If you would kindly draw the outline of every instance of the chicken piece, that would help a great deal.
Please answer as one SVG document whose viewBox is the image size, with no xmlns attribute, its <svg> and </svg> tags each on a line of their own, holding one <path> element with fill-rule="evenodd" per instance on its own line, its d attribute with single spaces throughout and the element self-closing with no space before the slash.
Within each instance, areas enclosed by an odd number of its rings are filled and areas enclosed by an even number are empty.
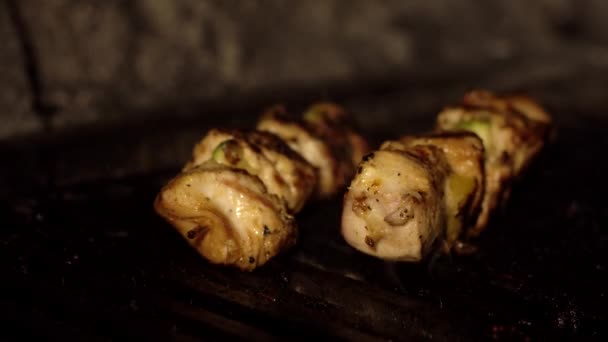
<svg viewBox="0 0 608 342">
<path fill-rule="evenodd" d="M 319 178 L 316 191 L 318 197 L 325 198 L 334 195 L 347 184 L 348 180 L 353 176 L 356 164 L 354 159 L 366 150 L 366 144 L 362 137 L 341 127 L 325 117 L 327 111 L 309 111 L 303 120 L 288 115 L 283 106 L 276 106 L 264 113 L 257 126 L 259 130 L 271 132 L 279 136 L 294 150 L 299 153 L 309 162 L 318 169 Z"/>
<path fill-rule="evenodd" d="M 523 171 L 540 151 L 544 145 L 547 138 L 551 135 L 552 119 L 546 111 L 536 102 L 532 99 L 526 96 L 511 96 L 499 97 L 488 91 L 477 90 L 465 94 L 463 101 L 463 106 L 472 110 L 486 110 L 495 112 L 503 115 L 508 118 L 506 121 L 516 132 L 513 143 L 517 149 L 513 155 L 513 164 L 515 175 L 517 176 L 521 175 Z"/>
<path fill-rule="evenodd" d="M 444 182 L 449 172 L 449 167 L 442 152 L 435 146 L 414 146 L 404 150 L 390 149 L 380 150 L 364 157 L 344 199 L 341 232 L 347 243 L 359 251 L 382 259 L 398 261 L 419 261 L 429 252 L 434 244 L 445 233 Z"/>
<path fill-rule="evenodd" d="M 285 200 L 290 211 L 296 213 L 300 211 L 312 193 L 316 182 L 316 169 L 306 161 L 297 153 L 290 148 L 278 137 L 271 133 L 258 131 L 232 131 L 213 129 L 194 147 L 192 161 L 185 166 L 184 170 L 188 170 L 213 158 L 216 162 L 245 169 L 251 174 L 259 177 L 265 185 L 270 193 L 277 195 Z"/>
<path fill-rule="evenodd" d="M 218 163 L 214 161 L 208 161 L 179 174 L 162 189 L 155 201 L 155 210 L 179 231 L 201 255 L 212 263 L 230 265 L 249 271 L 265 263 L 279 252 L 292 246 L 296 242 L 297 231 L 294 219 L 287 211 L 284 202 L 274 195 L 267 192 L 266 188 L 259 178 L 243 170 Z"/>
<path fill-rule="evenodd" d="M 437 119 L 437 128 L 441 131 L 469 131 L 478 135 L 483 141 L 485 152 L 485 193 L 482 205 L 482 210 L 474 227 L 469 231 L 469 235 L 476 236 L 485 228 L 494 209 L 508 198 L 511 182 L 522 173 L 525 168 L 541 150 L 550 123 L 550 119 L 543 118 L 543 114 L 532 107 L 531 102 L 498 98 L 490 93 L 478 91 L 467 94 L 462 107 L 449 107 L 440 112 Z M 529 113 L 525 115 L 512 109 L 516 106 Z"/>
<path fill-rule="evenodd" d="M 414 136 L 404 136 L 397 142 L 386 142 L 380 149 L 391 149 L 404 150 L 419 145 L 431 145 L 437 147 L 443 152 L 450 167 L 450 173 L 446 178 L 445 185 L 446 227 L 446 239 L 447 247 L 452 247 L 456 241 L 462 237 L 463 230 L 474 225 L 480 210 L 484 192 L 484 152 L 483 145 L 479 137 L 471 133 L 465 132 L 458 132 L 454 133 L 445 133 Z"/>
<path fill-rule="evenodd" d="M 463 105 L 481 108 L 490 108 L 501 112 L 510 111 L 517 112 L 533 122 L 547 126 L 552 126 L 552 118 L 538 103 L 528 96 L 520 95 L 498 97 L 491 92 L 482 90 L 476 90 L 465 94 L 463 101 Z"/>
<path fill-rule="evenodd" d="M 319 103 L 310 107 L 304 115 L 304 120 L 310 123 L 318 134 L 335 146 L 340 154 L 346 158 L 350 158 L 353 166 L 358 165 L 361 160 L 370 150 L 368 143 L 355 129 L 355 123 L 352 117 L 342 107 L 332 103 Z"/>
</svg>

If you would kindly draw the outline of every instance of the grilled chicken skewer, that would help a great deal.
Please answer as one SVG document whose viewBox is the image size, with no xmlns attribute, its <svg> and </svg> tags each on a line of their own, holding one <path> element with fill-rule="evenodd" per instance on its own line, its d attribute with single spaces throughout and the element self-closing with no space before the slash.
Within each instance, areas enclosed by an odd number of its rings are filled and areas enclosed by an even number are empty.
<svg viewBox="0 0 608 342">
<path fill-rule="evenodd" d="M 420 136 L 403 137 L 398 141 L 386 141 L 378 151 L 359 165 L 359 171 L 345 196 L 342 219 L 342 234 L 349 244 L 362 252 L 387 260 L 417 261 L 422 259 L 440 238 L 448 248 L 456 247 L 459 240 L 478 235 L 486 226 L 493 210 L 502 202 L 506 201 L 510 189 L 509 184 L 521 174 L 539 152 L 551 133 L 551 118 L 537 103 L 526 97 L 498 97 L 489 92 L 477 91 L 466 94 L 462 107 L 447 108 L 440 113 L 437 120 L 438 133 Z M 425 196 L 410 197 L 417 192 Z"/>
<path fill-rule="evenodd" d="M 259 131 L 232 131 L 213 129 L 195 146 L 193 153 L 193 160 L 187 164 L 184 170 L 188 170 L 210 159 L 220 163 L 243 169 L 253 175 L 258 176 L 267 188 L 268 192 L 284 199 L 289 210 L 293 213 L 299 212 L 306 202 L 314 189 L 316 181 L 316 170 L 297 153 L 292 150 L 279 138 L 273 134 Z"/>
<path fill-rule="evenodd" d="M 348 243 L 360 251 L 384 259 L 410 261 L 419 261 L 429 252 L 438 238 L 446 242 L 447 247 L 452 247 L 458 240 L 465 226 L 476 218 L 484 190 L 483 175 L 483 146 L 479 138 L 469 133 L 456 133 L 404 137 L 399 141 L 388 141 L 367 161 L 360 164 L 358 173 L 346 194 L 342 219 L 342 233 Z"/>
<path fill-rule="evenodd" d="M 521 96 L 500 98 L 489 92 L 483 91 L 474 91 L 465 95 L 462 106 L 456 107 L 449 107 L 440 112 L 437 118 L 437 128 L 441 131 L 468 131 L 476 134 L 482 139 L 485 150 L 485 185 L 486 191 L 478 220 L 469 232 L 470 236 L 475 236 L 485 229 L 495 208 L 508 199 L 512 181 L 519 177 L 532 160 L 538 155 L 550 133 L 551 119 L 547 113 L 534 101 L 526 97 Z"/>
<path fill-rule="evenodd" d="M 354 174 L 355 167 L 362 157 L 369 149 L 366 142 L 352 127 L 348 122 L 346 113 L 338 106 L 331 104 L 318 104 L 313 106 L 300 118 L 288 114 L 283 106 L 276 106 L 268 110 L 259 121 L 257 129 L 275 134 L 281 138 L 294 150 L 319 170 L 319 178 L 316 194 L 318 198 L 327 198 L 333 196 L 345 186 Z"/>
<path fill-rule="evenodd" d="M 369 146 L 366 141 L 361 135 L 357 133 L 353 119 L 342 107 L 331 103 L 321 103 L 311 106 L 303 115 L 304 120 L 310 124 L 313 130 L 337 152 L 344 155 L 346 167 L 352 173 L 346 178 L 352 178 L 354 171 L 354 167 L 362 160 L 363 156 L 369 152 Z"/>
<path fill-rule="evenodd" d="M 476 222 L 483 197 L 485 192 L 484 173 L 484 149 L 481 139 L 472 133 L 464 132 L 457 132 L 453 133 L 439 133 L 417 136 L 403 136 L 399 142 L 385 142 L 380 149 L 389 149 L 406 150 L 412 146 L 427 145 L 434 146 L 440 149 L 443 153 L 449 166 L 449 173 L 445 180 L 444 186 L 446 217 L 446 228 L 445 241 L 448 247 L 452 247 L 460 238 L 465 228 L 470 226 Z"/>
<path fill-rule="evenodd" d="M 212 161 L 208 161 L 179 174 L 162 189 L 155 202 L 155 210 L 175 227 L 200 254 L 212 263 L 234 265 L 244 270 L 252 270 L 295 243 L 297 231 L 294 219 L 288 212 L 285 202 L 278 197 L 267 192 L 266 188 L 259 178 L 243 170 Z"/>
<path fill-rule="evenodd" d="M 434 243 L 443 233 L 445 217 L 444 194 L 443 184 L 449 170 L 448 164 L 440 150 L 434 146 L 424 145 L 405 149 L 394 149 L 390 147 L 375 152 L 365 157 L 345 196 L 342 220 L 342 234 L 349 244 L 360 251 L 383 259 L 399 261 L 420 261 L 428 252 Z"/>
<path fill-rule="evenodd" d="M 323 197 L 330 196 L 341 189 L 352 175 L 358 158 L 365 153 L 367 143 L 346 124 L 347 116 L 337 105 L 321 104 L 311 108 L 302 121 L 292 120 L 274 124 L 267 114 L 260 122 L 260 129 L 269 126 L 267 131 L 245 131 L 213 129 L 194 147 L 192 160 L 186 164 L 182 172 L 167 184 L 158 195 L 155 204 L 156 211 L 177 229 L 201 255 L 213 263 L 232 265 L 244 270 L 252 270 L 295 243 L 297 230 L 292 214 L 299 212 L 316 189 L 316 196 Z M 295 139 L 282 141 L 290 131 L 296 132 Z M 279 134 L 272 134 L 274 127 Z M 296 151 L 308 153 L 302 156 Z"/>
</svg>

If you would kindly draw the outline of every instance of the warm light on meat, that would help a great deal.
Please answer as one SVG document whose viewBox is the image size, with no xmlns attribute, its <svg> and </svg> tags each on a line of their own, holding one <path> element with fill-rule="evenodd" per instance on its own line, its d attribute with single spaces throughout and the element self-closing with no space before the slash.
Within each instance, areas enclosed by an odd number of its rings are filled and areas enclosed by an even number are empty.
<svg viewBox="0 0 608 342">
<path fill-rule="evenodd" d="M 296 213 L 300 211 L 312 193 L 316 182 L 316 169 L 306 161 L 298 154 L 287 146 L 280 138 L 268 132 L 254 131 L 221 130 L 213 129 L 207 133 L 203 139 L 195 146 L 192 160 L 183 170 L 187 170 L 208 160 L 212 159 L 219 163 L 241 168 L 260 178 L 270 193 L 277 195 L 285 200 L 291 212 Z"/>
<path fill-rule="evenodd" d="M 441 131 L 467 131 L 475 133 L 482 139 L 485 150 L 485 193 L 480 214 L 476 224 L 470 232 L 471 235 L 477 235 L 487 226 L 492 212 L 509 197 L 511 182 L 520 176 L 523 171 L 540 151 L 544 145 L 551 120 L 541 107 L 531 100 L 523 97 L 513 97 L 499 98 L 491 93 L 483 91 L 477 91 L 466 94 L 461 107 L 449 107 L 440 112 L 437 119 L 437 128 Z"/>
<path fill-rule="evenodd" d="M 347 242 L 359 251 L 383 259 L 401 261 L 419 261 L 430 251 L 431 247 L 444 232 L 445 210 L 443 203 L 443 183 L 448 171 L 448 166 L 441 152 L 433 146 L 417 146 L 403 151 L 390 149 L 377 151 L 365 157 L 345 196 L 342 217 L 342 234 Z"/>
<path fill-rule="evenodd" d="M 445 181 L 446 225 L 446 242 L 449 248 L 460 238 L 466 228 L 474 224 L 477 218 L 484 193 L 484 149 L 481 140 L 474 134 L 464 132 L 460 133 L 451 133 L 431 134 L 416 136 L 403 136 L 399 142 L 386 142 L 380 149 L 391 149 L 406 150 L 412 146 L 423 145 L 431 145 L 441 149 L 450 167 L 450 171 Z"/>
<path fill-rule="evenodd" d="M 326 198 L 334 195 L 345 186 L 354 174 L 355 166 L 359 159 L 367 150 L 367 145 L 364 139 L 348 126 L 344 113 L 336 105 L 320 104 L 310 108 L 301 119 L 288 114 L 283 106 L 273 107 L 265 113 L 259 122 L 257 128 L 275 134 L 284 140 L 291 148 L 299 153 L 309 162 L 318 169 L 319 179 L 317 190 L 318 197 Z"/>
<path fill-rule="evenodd" d="M 514 152 L 513 165 L 516 176 L 520 175 L 526 167 L 540 151 L 551 133 L 552 124 L 552 120 L 548 113 L 534 100 L 526 96 L 508 96 L 500 97 L 490 92 L 478 90 L 465 94 L 463 101 L 463 106 L 471 110 L 487 110 L 501 115 L 505 117 L 506 125 L 514 131 L 512 140 Z"/>
<path fill-rule="evenodd" d="M 212 263 L 232 265 L 244 270 L 251 270 L 263 264 L 277 254 L 295 243 L 297 232 L 293 217 L 288 213 L 284 203 L 278 197 L 267 192 L 266 188 L 259 178 L 239 169 L 220 164 L 214 161 L 208 161 L 179 174 L 162 189 L 155 202 L 155 210 L 177 229 L 200 254 Z"/>
<path fill-rule="evenodd" d="M 529 98 L 520 96 L 498 97 L 483 90 L 466 94 L 462 106 L 445 108 L 437 117 L 438 132 L 424 135 L 406 136 L 397 141 L 388 141 L 359 165 L 358 173 L 345 196 L 342 217 L 342 234 L 350 245 L 363 252 L 386 260 L 419 261 L 436 241 L 443 240 L 446 250 L 453 249 L 462 251 L 467 239 L 478 234 L 485 228 L 494 209 L 507 199 L 512 181 L 520 176 L 541 149 L 551 134 L 551 118 L 538 104 Z"/>
<path fill-rule="evenodd" d="M 339 106 L 328 104 L 313 105 L 300 119 L 288 117 L 281 107 L 276 107 L 263 116 L 256 130 L 229 130 L 211 129 L 194 147 L 191 159 L 179 174 L 162 189 L 155 203 L 156 211 L 178 230 L 202 256 L 213 263 L 233 265 L 245 270 L 252 270 L 294 243 L 296 235 L 295 224 L 291 215 L 299 212 L 313 194 L 319 197 L 328 197 L 336 194 L 348 181 L 354 172 L 355 164 L 367 150 L 367 143 L 352 127 L 346 114 Z"/>
<path fill-rule="evenodd" d="M 324 141 L 329 143 L 337 154 L 345 168 L 347 168 L 346 172 L 351 176 L 347 178 L 351 178 L 354 173 L 354 168 L 370 150 L 366 140 L 357 132 L 353 118 L 346 112 L 344 108 L 332 103 L 319 103 L 310 107 L 304 114 L 304 120 L 309 123 L 315 132 L 322 137 Z"/>
<path fill-rule="evenodd" d="M 192 161 L 159 194 L 155 204 L 157 212 L 165 218 L 206 258 L 214 263 L 234 265 L 245 270 L 251 270 L 294 243 L 297 231 L 291 213 L 298 213 L 313 192 L 322 199 L 335 195 L 354 177 L 344 197 L 341 232 L 347 243 L 362 252 L 382 259 L 400 261 L 420 261 L 438 244 L 456 251 L 468 239 L 477 235 L 485 228 L 493 211 L 508 198 L 511 183 L 523 173 L 551 135 L 551 118 L 535 101 L 523 96 L 498 97 L 489 92 L 477 91 L 466 94 L 461 106 L 445 108 L 437 117 L 436 132 L 386 141 L 376 152 L 366 155 L 369 146 L 358 133 L 344 109 L 331 103 L 319 103 L 308 108 L 301 117 L 289 116 L 283 106 L 276 106 L 265 113 L 256 126 L 259 131 L 211 130 L 194 148 Z"/>
</svg>

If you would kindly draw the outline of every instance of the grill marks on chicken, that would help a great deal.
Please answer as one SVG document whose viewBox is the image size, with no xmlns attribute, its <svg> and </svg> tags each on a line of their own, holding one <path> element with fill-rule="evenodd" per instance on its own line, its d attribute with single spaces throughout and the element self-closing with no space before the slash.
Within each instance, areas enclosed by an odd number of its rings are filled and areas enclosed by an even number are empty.
<svg viewBox="0 0 608 342">
<path fill-rule="evenodd" d="M 449 166 L 449 174 L 445 180 L 444 187 L 446 211 L 446 231 L 445 240 L 450 247 L 458 240 L 463 232 L 464 227 L 475 224 L 483 197 L 485 188 L 484 179 L 484 149 L 480 138 L 469 132 L 457 132 L 455 133 L 440 133 L 417 136 L 403 136 L 399 142 L 388 142 L 382 145 L 381 149 L 391 149 L 406 150 L 414 146 L 423 146 L 428 145 L 438 147 L 444 155 Z"/>
<path fill-rule="evenodd" d="M 300 117 L 289 115 L 283 106 L 273 107 L 264 114 L 255 131 L 212 130 L 195 146 L 192 159 L 179 174 L 162 189 L 155 202 L 156 211 L 177 229 L 202 256 L 214 263 L 231 265 L 251 271 L 296 242 L 297 230 L 292 214 L 298 213 L 310 197 L 326 198 L 334 195 L 356 174 L 345 196 L 342 217 L 342 234 L 348 243 L 364 253 L 388 260 L 418 261 L 425 257 L 439 241 L 449 248 L 460 246 L 459 240 L 476 236 L 485 228 L 494 209 L 508 198 L 511 183 L 520 176 L 553 134 L 551 117 L 532 99 L 520 96 L 498 97 L 484 90 L 465 94 L 462 105 L 444 109 L 438 116 L 435 133 L 405 137 L 384 143 L 379 150 L 367 155 L 368 145 L 356 131 L 345 112 L 334 104 L 318 104 L 311 107 Z"/>
<path fill-rule="evenodd" d="M 485 183 L 486 191 L 481 208 L 481 212 L 477 221 L 469 234 L 475 236 L 485 229 L 494 210 L 509 198 L 511 183 L 521 175 L 525 169 L 541 150 L 550 133 L 551 119 L 547 113 L 531 99 L 522 96 L 500 98 L 491 93 L 484 91 L 476 91 L 466 94 L 461 107 L 449 107 L 440 112 L 437 119 L 437 129 L 444 131 L 467 131 L 477 134 L 483 141 L 485 149 Z"/>
<path fill-rule="evenodd" d="M 442 201 L 444 190 L 442 186 L 448 167 L 444 157 L 436 147 L 426 145 L 404 150 L 390 148 L 374 152 L 360 164 L 360 170 L 351 183 L 349 190 L 345 196 L 342 220 L 342 234 L 349 244 L 362 252 L 385 259 L 399 261 L 419 261 L 427 254 L 435 240 L 441 235 L 445 209 Z"/>
<path fill-rule="evenodd" d="M 316 170 L 298 154 L 292 150 L 278 137 L 270 133 L 258 131 L 244 131 L 212 129 L 195 147 L 193 151 L 193 160 L 185 166 L 185 171 L 210 159 L 220 163 L 244 169 L 251 174 L 259 177 L 266 186 L 269 192 L 285 200 L 290 211 L 294 213 L 299 212 L 310 196 L 316 183 Z"/>
<path fill-rule="evenodd" d="M 368 146 L 366 142 L 352 127 L 348 120 L 348 115 L 338 106 L 331 104 L 317 104 L 308 109 L 301 118 L 288 114 L 284 106 L 276 106 L 268 110 L 259 121 L 257 128 L 262 131 L 270 132 L 282 138 L 285 142 L 318 170 L 319 178 L 316 190 L 316 196 L 320 198 L 327 198 L 334 195 L 343 188 L 353 176 L 356 165 L 368 150 Z"/>
<path fill-rule="evenodd" d="M 302 120 L 283 119 L 286 113 L 266 115 L 261 119 L 259 128 L 270 127 L 266 130 L 210 130 L 194 148 L 192 160 L 186 164 L 182 171 L 161 190 L 155 202 L 155 210 L 178 230 L 201 255 L 213 263 L 231 265 L 250 271 L 294 244 L 297 236 L 297 229 L 292 214 L 299 212 L 313 193 L 320 197 L 331 196 L 341 189 L 352 175 L 356 164 L 355 158 L 366 152 L 367 143 L 347 125 L 348 117 L 340 107 L 329 104 L 321 104 L 312 107 Z M 308 161 L 315 161 L 314 166 Z"/>
<path fill-rule="evenodd" d="M 361 135 L 357 133 L 356 125 L 352 117 L 341 107 L 331 103 L 319 103 L 310 107 L 303 116 L 305 121 L 308 122 L 312 130 L 328 143 L 333 152 L 337 154 L 336 158 L 340 159 L 348 173 L 346 178 L 351 179 L 354 172 L 354 168 L 361 160 L 365 154 L 369 152 L 369 146 L 366 141 Z"/>
<path fill-rule="evenodd" d="M 191 168 L 175 177 L 162 189 L 155 202 L 155 210 L 175 227 L 200 254 L 212 263 L 234 265 L 244 270 L 251 270 L 264 263 L 280 251 L 294 244 L 297 234 L 294 218 L 289 214 L 284 202 L 277 196 L 267 192 L 266 188 L 259 178 L 240 169 L 218 163 L 211 160 Z"/>
<path fill-rule="evenodd" d="M 435 242 L 443 240 L 448 248 L 461 246 L 460 240 L 476 236 L 485 228 L 494 209 L 507 199 L 512 181 L 518 177 L 538 154 L 551 134 L 551 117 L 533 100 L 523 96 L 499 97 L 487 91 L 476 91 L 465 94 L 462 106 L 445 108 L 437 117 L 437 132 L 418 136 L 406 136 L 397 141 L 388 141 L 359 165 L 357 174 L 345 196 L 342 219 L 342 233 L 346 241 L 356 249 L 379 258 L 391 260 L 418 261 L 426 255 Z"/>
</svg>

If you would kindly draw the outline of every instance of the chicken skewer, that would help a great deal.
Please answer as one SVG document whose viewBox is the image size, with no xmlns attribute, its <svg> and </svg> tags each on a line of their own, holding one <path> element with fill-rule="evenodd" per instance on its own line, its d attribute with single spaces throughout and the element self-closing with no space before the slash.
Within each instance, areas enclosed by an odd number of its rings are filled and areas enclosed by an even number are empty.
<svg viewBox="0 0 608 342">
<path fill-rule="evenodd" d="M 327 104 L 312 106 L 302 120 L 292 118 L 277 122 L 270 120 L 268 114 L 260 120 L 260 129 L 269 126 L 269 130 L 210 130 L 194 148 L 192 161 L 188 162 L 182 171 L 161 190 L 155 202 L 155 210 L 178 230 L 203 257 L 213 263 L 235 266 L 243 270 L 252 270 L 295 243 L 298 231 L 292 215 L 299 212 L 314 192 L 316 197 L 325 197 L 333 195 L 343 187 L 354 172 L 356 153 L 363 154 L 366 147 L 365 141 L 346 124 L 346 115 L 338 106 Z M 297 143 L 285 139 L 285 132 L 296 131 Z M 351 151 L 339 154 L 335 151 Z M 282 134 L 273 134 L 273 129 Z M 300 155 L 302 151 L 311 153 Z"/>
<path fill-rule="evenodd" d="M 426 255 L 442 232 L 445 219 L 445 207 L 442 201 L 444 189 L 442 185 L 448 172 L 448 166 L 444 156 L 437 147 L 425 145 L 403 150 L 390 148 L 377 151 L 365 157 L 359 166 L 359 170 L 345 196 L 342 220 L 342 234 L 349 244 L 360 251 L 384 259 L 399 261 L 419 261 Z"/>
<path fill-rule="evenodd" d="M 359 164 L 360 171 L 353 181 L 345 199 L 342 221 L 342 233 L 348 243 L 365 253 L 385 259 L 411 261 L 419 261 L 430 251 L 437 240 L 445 241 L 448 247 L 452 247 L 457 241 L 467 223 L 475 219 L 483 194 L 483 147 L 479 138 L 469 133 L 451 133 L 404 137 L 398 141 L 387 141 L 373 154 L 375 161 Z M 369 183 L 382 186 L 369 188 Z M 417 194 L 412 202 L 410 194 Z M 391 251 L 381 246 L 392 246 Z M 395 250 L 402 253 L 396 258 Z"/>
<path fill-rule="evenodd" d="M 482 139 L 485 149 L 485 181 L 486 193 L 481 206 L 481 210 L 478 220 L 469 232 L 470 236 L 475 236 L 485 229 L 492 213 L 501 203 L 505 203 L 509 196 L 511 183 L 520 176 L 525 169 L 538 154 L 544 145 L 550 131 L 551 123 L 551 118 L 539 105 L 529 98 L 521 96 L 500 98 L 487 91 L 474 91 L 465 95 L 462 106 L 456 107 L 449 107 L 440 112 L 437 118 L 437 129 L 441 131 L 468 131 L 476 134 Z"/>
<path fill-rule="evenodd" d="M 297 231 L 294 219 L 288 212 L 284 202 L 278 196 L 270 194 L 260 179 L 243 170 L 218 163 L 214 161 L 207 161 L 176 176 L 162 189 L 155 202 L 155 210 L 175 227 L 200 254 L 212 263 L 233 265 L 245 270 L 252 270 L 257 266 L 261 265 L 282 250 L 294 245 L 297 235 Z"/>
<path fill-rule="evenodd" d="M 262 117 L 257 126 L 259 130 L 270 132 L 280 137 L 294 150 L 319 170 L 319 179 L 315 195 L 320 198 L 327 198 L 333 196 L 349 182 L 354 173 L 356 165 L 369 148 L 366 142 L 352 127 L 349 123 L 347 114 L 339 107 L 333 104 L 322 103 L 313 106 L 300 118 L 289 115 L 283 106 L 276 106 L 268 110 Z"/>
<path fill-rule="evenodd" d="M 551 131 L 551 118 L 538 104 L 526 97 L 498 97 L 488 92 L 478 91 L 466 94 L 462 106 L 447 108 L 440 113 L 437 120 L 438 133 L 419 136 L 402 137 L 399 141 L 386 141 L 378 151 L 361 163 L 345 197 L 342 218 L 342 234 L 347 242 L 358 250 L 382 259 L 410 261 L 420 261 L 438 241 L 443 241 L 449 249 L 458 245 L 459 240 L 478 235 L 486 226 L 493 210 L 508 197 L 510 183 L 520 175 L 540 151 Z M 410 201 L 411 193 L 424 194 Z M 421 151 L 427 151 L 419 158 L 411 158 L 412 155 L 420 155 Z"/>
<path fill-rule="evenodd" d="M 259 177 L 270 193 L 283 198 L 286 202 L 288 209 L 293 213 L 299 212 L 311 195 L 316 183 L 316 170 L 297 153 L 292 150 L 279 138 L 273 134 L 259 131 L 231 131 L 212 129 L 194 148 L 192 161 L 185 166 L 184 170 L 188 170 L 212 158 L 217 162 L 246 170 L 250 174 Z"/>
</svg>

